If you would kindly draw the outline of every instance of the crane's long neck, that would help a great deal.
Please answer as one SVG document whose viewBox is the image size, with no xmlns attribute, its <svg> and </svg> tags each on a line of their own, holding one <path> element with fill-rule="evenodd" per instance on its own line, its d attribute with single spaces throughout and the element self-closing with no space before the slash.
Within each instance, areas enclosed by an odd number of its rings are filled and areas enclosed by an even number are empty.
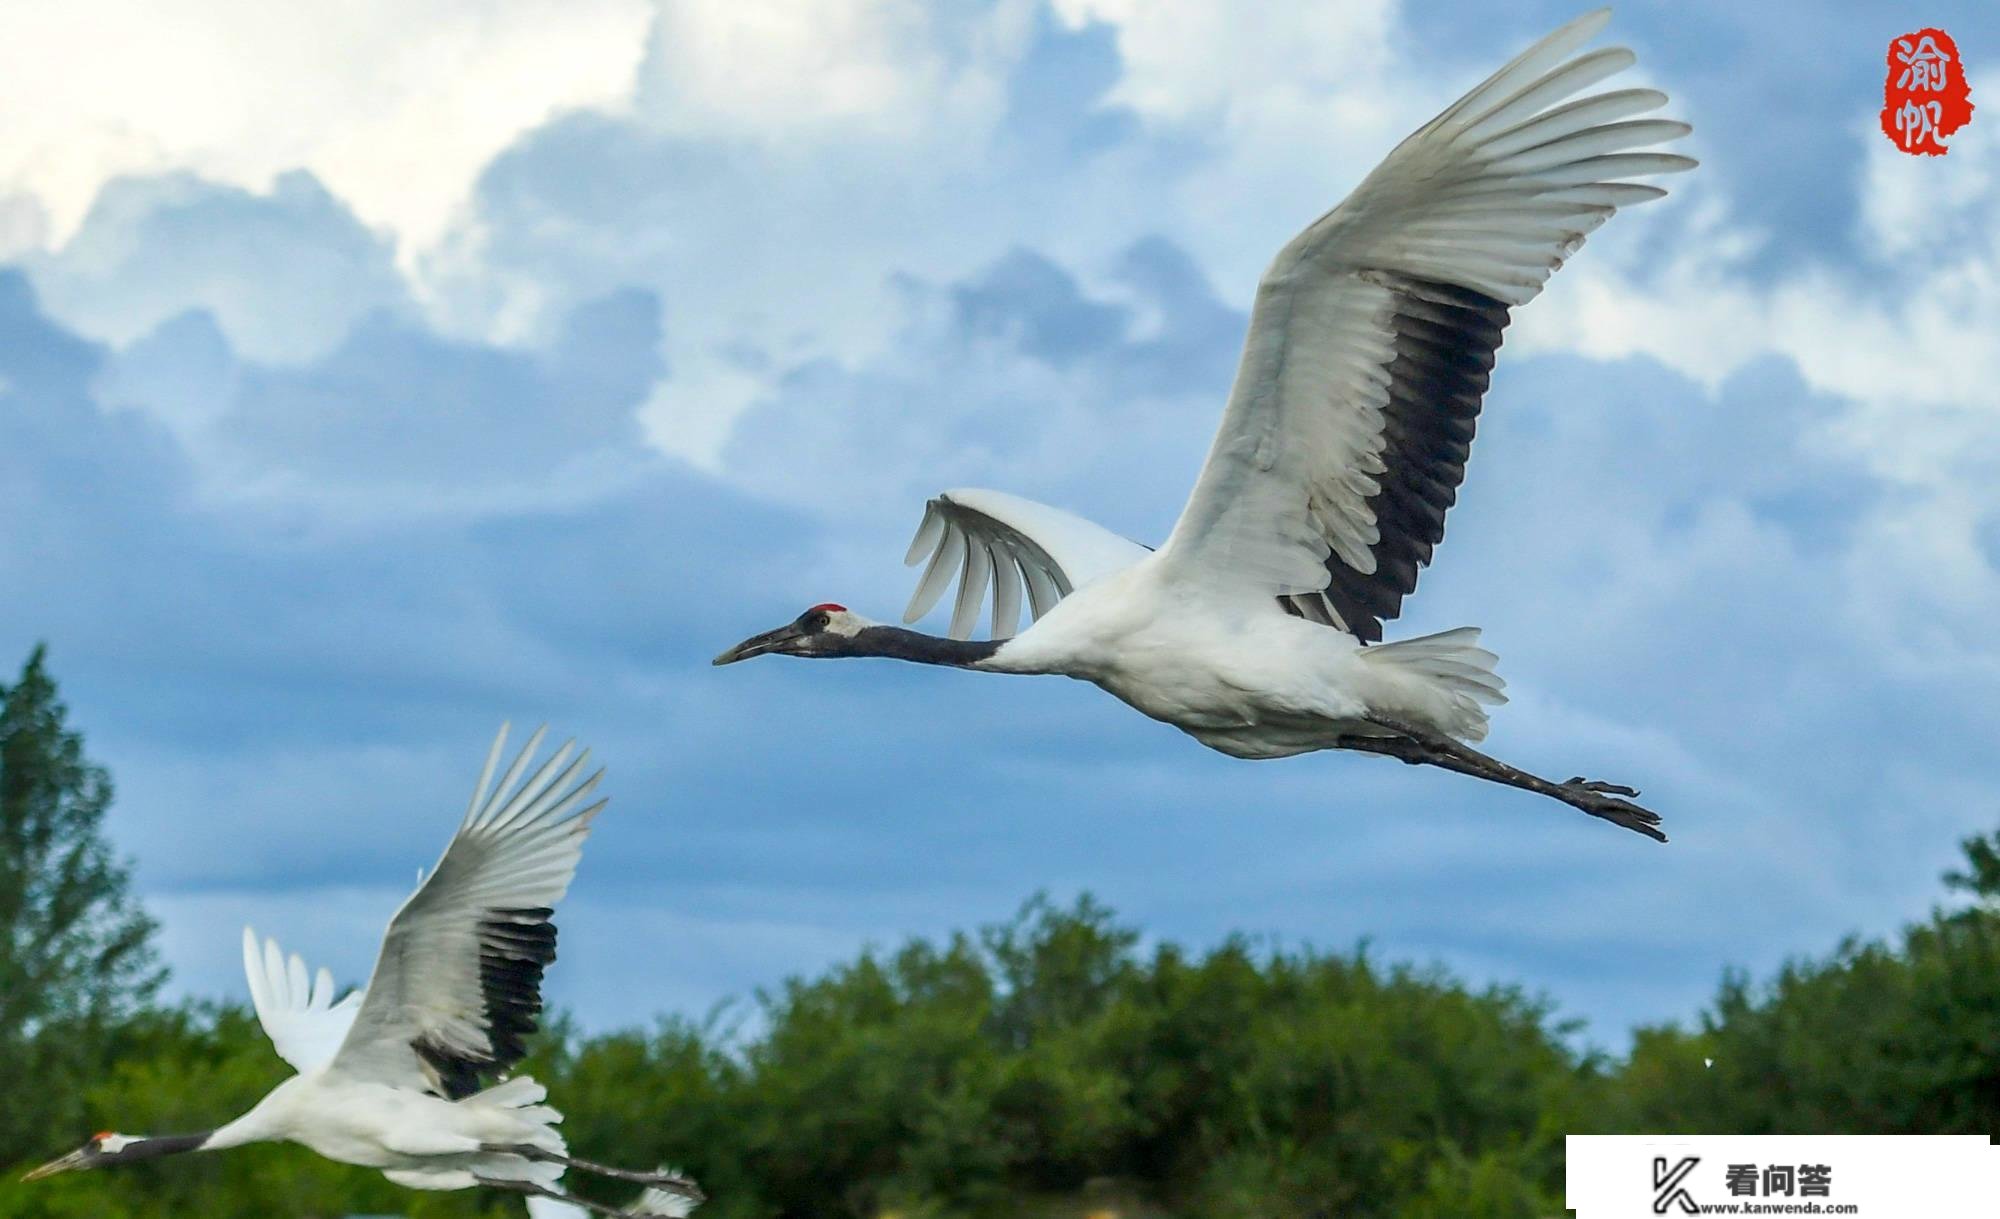
<svg viewBox="0 0 2000 1219">
<path fill-rule="evenodd" d="M 201 1131 L 187 1134 L 145 1137 L 137 1140 L 126 1148 L 122 1158 L 135 1159 L 146 1159 L 202 1149 L 209 1145 L 215 1131 Z"/>
<path fill-rule="evenodd" d="M 99 1156 L 98 1164 L 125 1164 L 208 1148 L 217 1131 L 202 1131 L 187 1134 L 156 1136 L 115 1136 L 124 1139 L 114 1150 L 108 1149 Z"/>
<path fill-rule="evenodd" d="M 1011 671 L 999 657 L 1008 640 L 960 640 L 935 636 L 892 626 L 870 626 L 852 635 L 841 650 L 844 655 L 882 657 L 943 666 L 1000 671 Z"/>
</svg>

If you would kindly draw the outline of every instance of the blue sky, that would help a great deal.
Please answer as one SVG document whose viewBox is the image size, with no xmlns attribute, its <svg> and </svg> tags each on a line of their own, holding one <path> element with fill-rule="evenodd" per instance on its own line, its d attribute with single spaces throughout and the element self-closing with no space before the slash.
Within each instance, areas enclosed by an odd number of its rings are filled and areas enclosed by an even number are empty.
<svg viewBox="0 0 2000 1219">
<path fill-rule="evenodd" d="M 1903 158 L 1874 129 L 1884 45 L 1914 23 L 1896 6 L 1623 5 L 1610 30 L 1691 122 L 1702 167 L 1665 202 L 1614 219 L 1511 329 L 1452 532 L 1399 630 L 1481 624 L 1511 684 L 1490 748 L 1526 767 L 1639 782 L 1676 837 L 1663 849 L 1520 794 L 1358 757 L 1248 764 L 1217 756 L 1082 685 L 867 664 L 707 666 L 719 648 L 829 598 L 890 619 L 909 594 L 900 555 L 928 494 L 990 484 L 1075 508 L 1145 541 L 1165 536 L 1216 423 L 1261 263 L 1414 126 L 1571 10 L 1561 5 L 1226 5 L 1217 0 L 666 2 L 347 4 L 309 24 L 226 2 L 170 24 L 143 5 L 93 0 L 10 15 L 0 103 L 24 120 L 0 135 L 0 470 L 14 509 L 0 539 L 0 660 L 46 639 L 78 724 L 120 785 L 111 831 L 134 864 L 181 993 L 240 995 L 235 929 L 246 920 L 359 981 L 385 918 L 449 832 L 495 725 L 547 721 L 600 751 L 613 800 L 567 905 L 551 996 L 599 1028 L 688 1013 L 877 944 L 1003 918 L 1031 893 L 1093 891 L 1150 934 L 1207 944 L 1234 930 L 1424 960 L 1549 992 L 1613 1046 L 1631 1023 L 1691 1014 L 1728 964 L 1759 969 L 1923 912 L 1961 836 L 2000 823 L 2000 346 L 2000 134 L 1982 110 L 1942 161 Z M 2000 76 L 2000 16 L 1969 2 L 1930 10 L 1966 53 L 1975 104 Z"/>
</svg>

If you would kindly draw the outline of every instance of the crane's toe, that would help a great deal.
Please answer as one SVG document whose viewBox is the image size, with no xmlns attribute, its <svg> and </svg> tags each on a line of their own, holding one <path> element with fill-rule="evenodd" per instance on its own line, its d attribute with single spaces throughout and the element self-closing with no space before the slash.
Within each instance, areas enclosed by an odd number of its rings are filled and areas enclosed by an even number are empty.
<svg viewBox="0 0 2000 1219">
<path fill-rule="evenodd" d="M 1560 786 L 1562 798 L 1580 810 L 1661 842 L 1667 842 L 1667 836 L 1658 828 L 1662 819 L 1659 815 L 1622 797 L 1638 793 L 1629 787 L 1591 781 L 1573 779 Z"/>
<path fill-rule="evenodd" d="M 1563 786 L 1594 793 L 1634 798 L 1640 795 L 1640 790 L 1629 786 L 1585 779 L 1580 776 L 1570 778 Z"/>
</svg>

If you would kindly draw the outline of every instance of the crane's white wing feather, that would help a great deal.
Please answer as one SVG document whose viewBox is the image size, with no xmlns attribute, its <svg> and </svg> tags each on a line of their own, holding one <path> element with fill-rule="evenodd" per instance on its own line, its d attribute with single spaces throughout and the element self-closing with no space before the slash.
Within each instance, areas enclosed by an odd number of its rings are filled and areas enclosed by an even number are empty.
<svg viewBox="0 0 2000 1219">
<path fill-rule="evenodd" d="M 570 885 L 590 824 L 605 801 L 578 808 L 602 778 L 602 770 L 579 780 L 589 751 L 570 761 L 574 743 L 565 745 L 525 780 L 521 777 L 545 735 L 539 729 L 496 785 L 492 781 L 508 731 L 504 726 L 495 740 L 466 816 L 438 863 L 389 924 L 363 1003 L 330 1069 L 398 1086 L 428 1088 L 453 1100 L 477 1090 L 487 1077 L 507 1069 L 526 1052 L 522 1039 L 537 1026 L 542 972 L 555 957 L 554 907 Z"/>
<path fill-rule="evenodd" d="M 694 1199 L 684 1194 L 653 1185 L 644 1190 L 639 1200 L 628 1209 L 629 1214 L 646 1219 L 686 1219 L 700 1205 Z M 678 1174 L 678 1170 L 664 1169 L 662 1171 Z"/>
<path fill-rule="evenodd" d="M 260 942 L 253 929 L 246 926 L 243 935 L 244 962 L 253 1004 L 259 1020 L 280 1057 L 302 1073 L 330 1062 L 355 1020 L 363 992 L 355 991 L 335 1003 L 335 981 L 324 967 L 311 975 L 299 954 L 285 955 L 274 938 Z"/>
<path fill-rule="evenodd" d="M 686 1195 L 655 1186 L 646 1188 L 636 1201 L 626 1206 L 625 1213 L 635 1219 L 685 1219 L 700 1205 Z M 571 1203 L 544 1197 L 531 1197 L 526 1200 L 529 1219 L 589 1219 L 587 1210 Z M 674 1172 L 663 1167 L 662 1172 Z"/>
<path fill-rule="evenodd" d="M 956 577 L 959 585 L 949 630 L 952 639 L 969 639 L 990 585 L 992 592 L 992 638 L 1010 638 L 1018 627 L 1023 585 L 1033 618 L 1038 619 L 1073 589 L 1138 562 L 1150 549 L 1072 513 L 1014 495 L 983 489 L 952 489 L 930 500 L 905 560 L 911 566 L 929 558 L 903 619 L 913 623 L 934 608 Z"/>
<path fill-rule="evenodd" d="M 1603 92 L 1558 104 L 1634 62 L 1632 52 L 1618 47 L 1571 57 L 1609 17 L 1602 10 L 1574 21 L 1530 48 L 1400 144 L 1342 203 L 1303 231 L 1280 252 L 1259 286 L 1245 351 L 1221 426 L 1200 478 L 1161 557 L 1164 574 L 1283 598 L 1297 611 L 1375 640 L 1428 563 L 1463 473 L 1481 399 L 1510 308 L 1534 298 L 1552 273 L 1618 208 L 1660 197 L 1664 190 L 1627 179 L 1691 168 L 1693 160 L 1649 150 L 1689 132 L 1682 122 L 1628 119 L 1666 103 L 1665 95 L 1645 88 Z"/>
</svg>

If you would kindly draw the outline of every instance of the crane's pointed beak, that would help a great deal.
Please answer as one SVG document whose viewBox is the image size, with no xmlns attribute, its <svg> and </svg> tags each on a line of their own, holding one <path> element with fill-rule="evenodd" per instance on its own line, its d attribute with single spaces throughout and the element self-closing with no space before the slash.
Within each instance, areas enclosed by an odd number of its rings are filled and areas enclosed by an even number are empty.
<svg viewBox="0 0 2000 1219">
<path fill-rule="evenodd" d="M 22 1181 L 29 1182 L 55 1175 L 64 1172 L 89 1166 L 89 1160 L 86 1153 L 87 1149 L 80 1149 L 34 1169 L 23 1176 Z"/>
<path fill-rule="evenodd" d="M 788 623 L 783 627 L 749 638 L 717 655 L 711 662 L 716 666 L 721 666 L 769 653 L 782 653 L 796 651 L 795 642 L 807 637 L 807 633 L 800 628 L 797 623 Z"/>
</svg>

